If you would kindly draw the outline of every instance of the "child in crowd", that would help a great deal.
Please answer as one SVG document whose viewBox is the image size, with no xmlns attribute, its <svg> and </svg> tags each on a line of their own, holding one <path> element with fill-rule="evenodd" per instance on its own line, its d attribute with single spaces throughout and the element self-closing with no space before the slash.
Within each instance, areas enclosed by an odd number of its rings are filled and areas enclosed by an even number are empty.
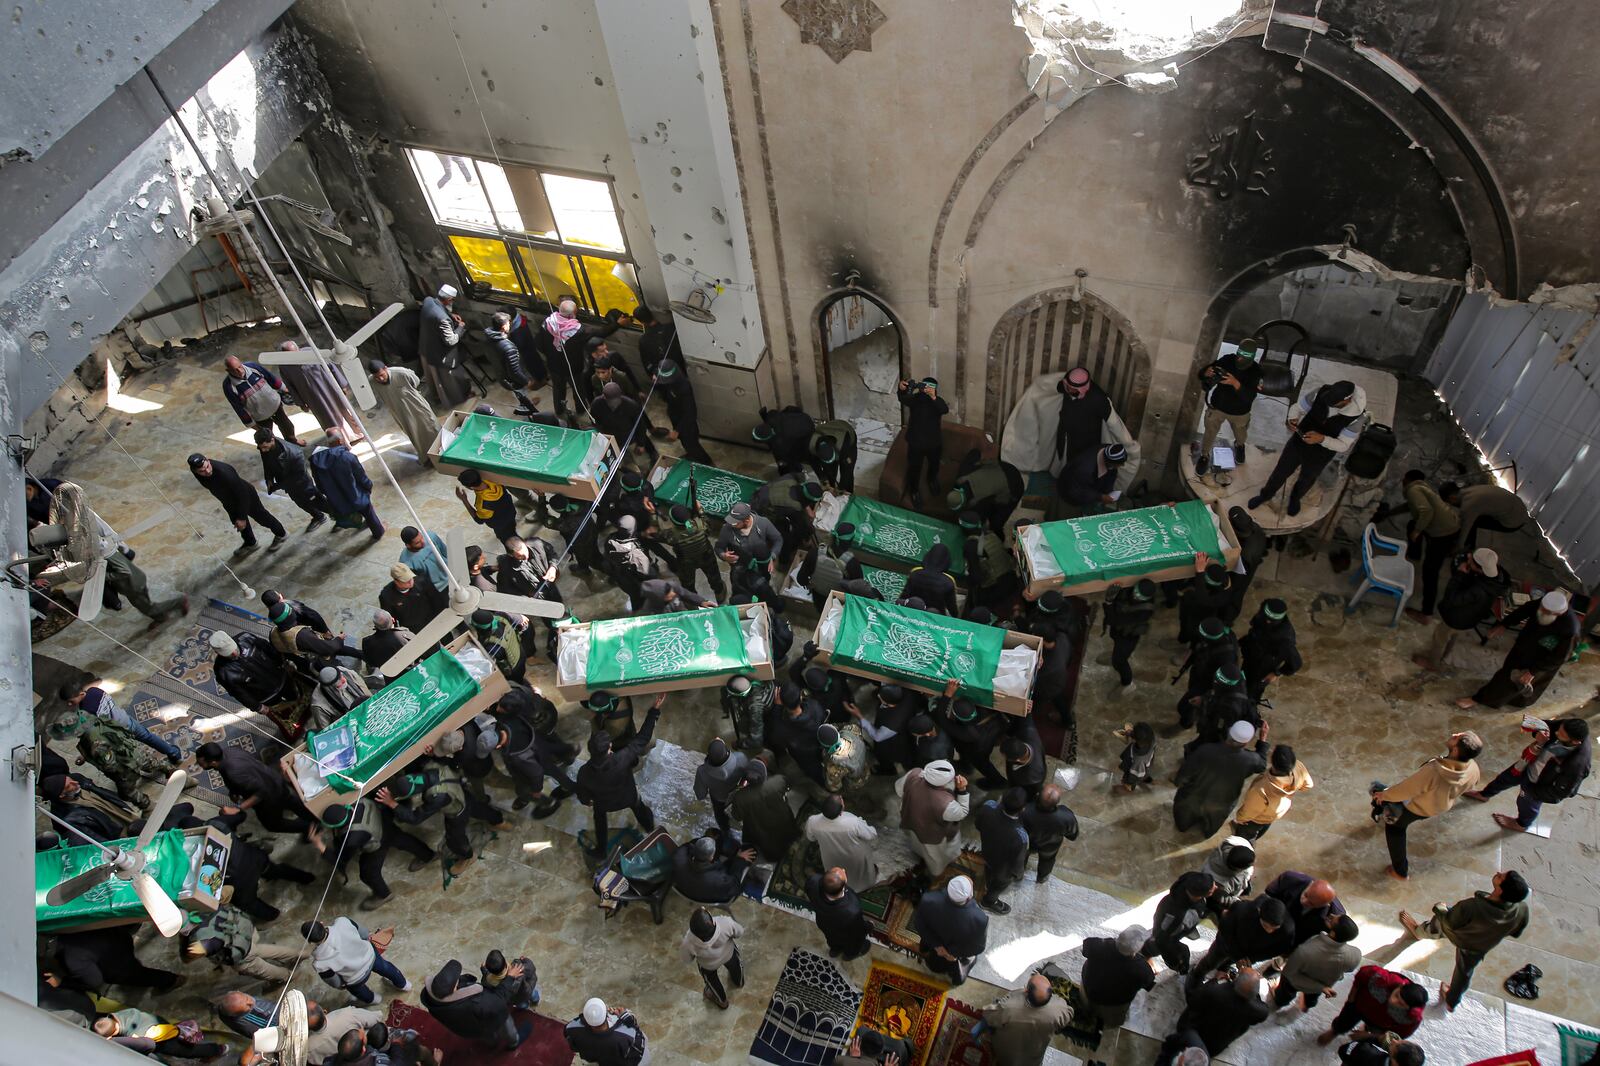
<svg viewBox="0 0 1600 1066">
<path fill-rule="evenodd" d="M 1120 755 L 1120 767 L 1122 771 L 1122 780 L 1118 787 L 1123 793 L 1132 793 L 1140 785 L 1148 787 L 1153 784 L 1152 770 L 1155 753 L 1155 733 L 1152 726 L 1146 721 L 1124 726 L 1116 731 L 1116 735 L 1130 741 Z"/>
</svg>

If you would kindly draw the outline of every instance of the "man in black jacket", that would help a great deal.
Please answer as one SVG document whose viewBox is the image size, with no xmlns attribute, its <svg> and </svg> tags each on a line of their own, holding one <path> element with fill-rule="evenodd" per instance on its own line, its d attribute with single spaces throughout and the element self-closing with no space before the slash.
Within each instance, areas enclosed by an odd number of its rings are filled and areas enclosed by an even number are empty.
<svg viewBox="0 0 1600 1066">
<path fill-rule="evenodd" d="M 976 770 L 978 787 L 988 790 L 1005 788 L 1007 779 L 994 766 L 991 756 L 1005 735 L 1006 723 L 1001 713 L 991 709 L 978 707 L 969 700 L 957 698 L 948 701 L 944 727 L 957 752 L 956 766 L 959 773 L 970 776 Z"/>
<path fill-rule="evenodd" d="M 557 583 L 560 574 L 555 564 L 560 555 L 551 543 L 538 536 L 531 535 L 527 537 L 512 537 L 505 541 L 506 552 L 498 557 L 495 572 L 496 590 L 515 596 L 535 598 L 564 605 L 565 601 Z M 545 619 L 548 655 L 554 660 L 556 645 L 555 619 Z"/>
<path fill-rule="evenodd" d="M 847 877 L 843 868 L 835 867 L 825 872 L 811 875 L 805 885 L 805 892 L 814 912 L 816 923 L 827 941 L 831 958 L 854 959 L 869 952 L 868 929 L 857 894 L 847 883 Z"/>
<path fill-rule="evenodd" d="M 1191 969 L 1186 979 L 1186 988 L 1191 994 L 1206 977 L 1237 962 L 1251 963 L 1289 954 L 1295 946 L 1295 930 L 1284 903 L 1275 897 L 1263 895 L 1252 899 L 1240 900 L 1227 909 L 1218 922 L 1218 934 L 1211 947 L 1198 965 Z"/>
<path fill-rule="evenodd" d="M 942 889 L 933 889 L 923 894 L 913 913 L 911 928 L 919 935 L 924 964 L 956 985 L 964 983 L 973 963 L 986 947 L 988 916 L 973 898 L 973 883 L 966 875 L 957 875 Z"/>
<path fill-rule="evenodd" d="M 416 635 L 409 629 L 398 625 L 393 615 L 388 611 L 380 609 L 373 613 L 373 632 L 362 638 L 361 649 L 361 658 L 368 671 L 375 672 L 405 646 Z"/>
<path fill-rule="evenodd" d="M 1591 771 L 1592 755 L 1589 724 L 1583 717 L 1547 721 L 1519 759 L 1502 771 L 1485 788 L 1465 793 L 1471 799 L 1482 801 L 1514 787 L 1518 788 L 1516 817 L 1496 812 L 1494 819 L 1502 828 L 1525 832 L 1534 824 L 1544 803 L 1558 804 L 1574 796 Z"/>
<path fill-rule="evenodd" d="M 639 403 L 625 396 L 617 382 L 608 382 L 595 401 L 592 410 L 596 430 L 613 436 L 620 448 L 631 434 L 633 439 L 627 457 L 631 461 L 640 455 L 648 459 L 643 468 L 647 471 L 658 460 L 659 454 L 648 432 L 648 422 Z"/>
<path fill-rule="evenodd" d="M 450 960 L 429 981 L 420 994 L 422 1005 L 446 1028 L 457 1035 L 500 1050 L 513 1050 L 532 1033 L 532 1019 L 519 1024 L 512 1018 L 507 1000 L 482 984 L 472 975 L 465 973 L 457 960 Z M 517 970 L 521 964 L 513 964 L 512 969 Z"/>
<path fill-rule="evenodd" d="M 261 522 L 274 535 L 268 551 L 276 551 L 287 538 L 286 529 L 265 506 L 253 484 L 243 479 L 232 465 L 218 460 L 211 460 L 199 452 L 188 456 L 187 462 L 196 481 L 221 503 L 227 516 L 242 537 L 242 544 L 234 553 L 238 555 L 254 549 L 258 544 L 250 519 Z"/>
<path fill-rule="evenodd" d="M 1231 625 L 1235 609 L 1232 576 L 1217 562 L 1202 562 L 1203 554 L 1196 559 L 1200 572 L 1193 578 L 1179 601 L 1179 641 L 1188 644 L 1194 640 L 1199 624 L 1207 618 L 1214 618 Z"/>
<path fill-rule="evenodd" d="M 1233 599 L 1226 617 L 1230 622 L 1241 615 L 1247 593 L 1263 563 L 1271 545 L 1270 537 L 1250 516 L 1244 508 L 1234 507 L 1227 513 L 1240 549 L 1239 565 L 1231 575 L 1231 588 Z"/>
<path fill-rule="evenodd" d="M 518 811 L 533 802 L 535 818 L 546 817 L 558 808 L 562 800 L 576 791 L 576 785 L 566 769 L 576 757 L 578 749 L 557 734 L 558 714 L 555 705 L 540 693 L 522 684 L 514 684 L 493 709 L 498 737 L 496 747 L 507 775 L 512 778 L 517 796 L 512 807 Z M 545 777 L 553 778 L 558 786 L 554 792 L 545 795 Z"/>
<path fill-rule="evenodd" d="M 1173 805 L 1174 825 L 1181 833 L 1196 829 L 1208 837 L 1220 829 L 1237 802 L 1244 784 L 1267 768 L 1267 755 L 1270 748 L 1264 737 L 1269 728 L 1265 724 L 1258 729 L 1245 722 L 1236 722 L 1229 729 L 1227 740 L 1199 745 L 1186 756 L 1177 775 Z"/>
<path fill-rule="evenodd" d="M 215 630 L 208 639 L 208 645 L 215 653 L 213 668 L 214 679 L 219 686 L 246 709 L 262 713 L 266 706 L 278 700 L 289 680 L 288 667 L 283 657 L 267 640 L 253 633 L 241 632 L 235 637 L 221 630 Z"/>
<path fill-rule="evenodd" d="M 752 432 L 752 439 L 769 448 L 780 474 L 799 474 L 810 459 L 810 440 L 816 426 L 813 417 L 799 407 L 791 404 L 779 410 L 770 410 L 764 407 L 759 410 L 760 422 Z"/>
<path fill-rule="evenodd" d="M 676 439 L 683 449 L 685 457 L 694 462 L 710 465 L 713 460 L 701 443 L 696 396 L 687 371 L 678 361 L 663 358 L 654 364 L 653 378 L 656 390 L 664 398 L 672 428 L 670 439 Z"/>
<path fill-rule="evenodd" d="M 1210 468 L 1213 448 L 1220 427 L 1225 420 L 1231 428 L 1234 463 L 1243 463 L 1252 408 L 1260 386 L 1262 371 L 1256 360 L 1257 346 L 1255 341 L 1246 341 L 1236 350 L 1226 353 L 1198 372 L 1205 395 L 1206 408 L 1203 418 L 1203 434 L 1195 459 L 1196 476 L 1204 476 Z"/>
<path fill-rule="evenodd" d="M 1122 1026 L 1132 1002 L 1141 992 L 1150 990 L 1155 984 L 1154 961 L 1140 953 L 1150 934 L 1141 926 L 1129 926 L 1119 932 L 1115 938 L 1097 937 L 1084 939 L 1082 949 L 1085 960 L 1080 980 L 1085 997 L 1095 1009 L 1107 1030 Z"/>
<path fill-rule="evenodd" d="M 1446 658 L 1458 637 L 1493 619 L 1495 606 L 1511 592 L 1511 578 L 1500 565 L 1498 554 L 1493 549 L 1479 548 L 1458 556 L 1451 567 L 1446 585 L 1436 607 L 1441 624 L 1435 627 L 1428 650 L 1413 656 L 1413 662 L 1429 672 L 1440 672 Z"/>
<path fill-rule="evenodd" d="M 739 896 L 756 853 L 753 848 L 746 848 L 731 856 L 719 856 L 717 841 L 708 836 L 701 836 L 678 848 L 673 855 L 673 886 L 681 894 L 693 902 L 710 905 L 726 906 Z"/>
<path fill-rule="evenodd" d="M 1263 602 L 1250 623 L 1250 628 L 1239 642 L 1243 670 L 1251 704 L 1260 703 L 1268 684 L 1279 677 L 1296 673 L 1303 664 L 1297 646 L 1296 632 L 1288 615 L 1288 606 L 1282 599 L 1270 598 Z"/>
<path fill-rule="evenodd" d="M 1124 687 L 1131 685 L 1134 679 L 1130 659 L 1139 642 L 1148 631 L 1155 609 L 1156 584 L 1149 579 L 1141 578 L 1129 589 L 1114 581 L 1108 590 L 1104 608 L 1103 629 L 1111 639 L 1110 663 L 1118 675 L 1120 684 Z"/>
<path fill-rule="evenodd" d="M 259 922 L 270 922 L 280 916 L 280 910 L 260 898 L 260 883 L 264 880 L 285 880 L 300 884 L 310 884 L 316 879 L 312 873 L 290 864 L 273 861 L 269 849 L 256 844 L 238 831 L 248 817 L 242 810 L 230 815 L 220 813 L 206 823 L 233 836 L 223 882 L 233 888 L 231 904 Z"/>
<path fill-rule="evenodd" d="M 484 328 L 484 335 L 501 360 L 504 384 L 509 388 L 519 405 L 514 413 L 525 416 L 536 410 L 536 404 L 525 392 L 531 385 L 535 388 L 543 387 L 543 380 L 532 381 L 527 366 L 534 362 L 542 372 L 543 361 L 536 351 L 524 352 L 518 342 L 518 337 L 527 337 L 530 341 L 534 335 L 521 315 L 517 316 L 525 328 L 518 332 L 509 313 L 503 311 L 492 314 L 491 326 Z"/>
<path fill-rule="evenodd" d="M 1190 950 L 1185 941 L 1195 939 L 1198 925 L 1210 912 L 1209 901 L 1218 888 L 1210 874 L 1203 872 L 1190 872 L 1179 877 L 1159 902 L 1155 911 L 1152 931 L 1141 952 L 1146 958 L 1160 955 L 1166 965 L 1180 975 L 1190 972 Z"/>
<path fill-rule="evenodd" d="M 1029 838 L 1021 817 L 1029 799 L 1023 789 L 1014 787 L 1006 790 L 1001 800 L 989 800 L 982 805 L 975 818 L 986 866 L 986 891 L 980 902 L 983 908 L 997 914 L 1009 914 L 1011 907 L 1000 898 L 1003 892 L 1020 879 L 1025 869 L 1029 851 Z"/>
<path fill-rule="evenodd" d="M 659 693 L 647 713 L 643 727 L 621 749 L 613 750 L 611 734 L 601 731 L 592 734 L 588 742 L 589 760 L 579 769 L 576 780 L 578 799 L 593 810 L 595 838 L 590 853 L 598 857 L 607 854 L 608 833 L 607 816 L 612 811 L 631 810 L 640 828 L 647 833 L 655 827 L 655 819 L 652 811 L 639 796 L 634 771 L 650 743 L 666 697 L 666 693 Z"/>
<path fill-rule="evenodd" d="M 1078 839 L 1079 827 L 1074 812 L 1061 803 L 1061 788 L 1052 783 L 1043 785 L 1038 796 L 1022 813 L 1022 821 L 1028 835 L 1030 852 L 1038 855 L 1036 882 L 1042 883 L 1049 879 L 1062 843 Z"/>
<path fill-rule="evenodd" d="M 439 590 L 426 578 L 418 582 L 414 571 L 407 564 L 396 562 L 390 568 L 391 582 L 379 592 L 379 607 L 389 613 L 398 625 L 414 634 L 421 631 L 441 610 L 448 606 L 448 593 Z"/>
<path fill-rule="evenodd" d="M 133 935 L 139 925 L 120 925 L 106 928 L 57 934 L 51 942 L 51 952 L 56 962 L 51 971 L 58 976 L 63 987 L 104 996 L 109 985 L 149 988 L 159 992 L 170 991 L 183 983 L 185 979 L 175 973 L 146 966 L 136 955 Z"/>
<path fill-rule="evenodd" d="M 434 850 L 417 837 L 403 830 L 385 807 L 370 798 L 358 798 L 351 804 L 331 804 L 318 815 L 321 829 L 312 837 L 313 846 L 333 863 L 335 871 L 342 876 L 351 857 L 357 856 L 359 878 L 372 894 L 358 905 L 361 910 L 374 910 L 392 900 L 392 892 L 382 872 L 390 847 L 398 847 L 413 857 L 407 871 L 414 872 L 422 869 L 436 858 Z M 234 859 L 230 859 L 228 874 L 232 875 Z"/>
<path fill-rule="evenodd" d="M 255 430 L 254 439 L 261 458 L 266 489 L 269 495 L 281 487 L 296 505 L 312 517 L 304 530 L 309 533 L 326 522 L 327 505 L 312 478 L 303 449 L 278 437 L 268 427 Z"/>
<path fill-rule="evenodd" d="M 1190 643 L 1190 652 L 1178 675 L 1188 675 L 1185 691 L 1176 704 L 1180 727 L 1186 729 L 1192 726 L 1205 696 L 1211 689 L 1217 670 L 1225 666 L 1237 666 L 1239 662 L 1239 643 L 1230 628 L 1218 617 L 1208 617 L 1200 622 Z"/>
<path fill-rule="evenodd" d="M 236 747 L 225 747 L 215 742 L 207 742 L 196 750 L 197 765 L 204 770 L 217 770 L 235 804 L 221 807 L 222 815 L 231 815 L 253 809 L 265 828 L 272 832 L 301 833 L 313 825 L 310 817 L 275 764 L 270 767 L 255 754 Z"/>
<path fill-rule="evenodd" d="M 923 504 L 919 483 L 926 467 L 926 483 L 935 496 L 940 493 L 939 471 L 942 455 L 942 418 L 949 413 L 949 405 L 938 393 L 938 380 L 929 376 L 919 381 L 902 380 L 898 387 L 899 402 L 906 410 L 905 432 L 907 451 L 904 486 L 914 507 L 920 510 Z"/>
<path fill-rule="evenodd" d="M 1278 875 L 1265 889 L 1265 896 L 1277 899 L 1285 906 L 1289 926 L 1293 929 L 1293 940 L 1295 948 L 1323 932 L 1331 933 L 1347 911 L 1329 882 L 1298 871 L 1288 870 Z"/>
<path fill-rule="evenodd" d="M 1271 1013 L 1271 1008 L 1262 994 L 1262 979 L 1255 970 L 1245 967 L 1233 978 L 1223 977 L 1205 983 L 1191 992 L 1176 1027 L 1177 1034 L 1187 1031 L 1197 1034 L 1210 1056 L 1216 1057 L 1253 1026 L 1265 1020 Z"/>
</svg>

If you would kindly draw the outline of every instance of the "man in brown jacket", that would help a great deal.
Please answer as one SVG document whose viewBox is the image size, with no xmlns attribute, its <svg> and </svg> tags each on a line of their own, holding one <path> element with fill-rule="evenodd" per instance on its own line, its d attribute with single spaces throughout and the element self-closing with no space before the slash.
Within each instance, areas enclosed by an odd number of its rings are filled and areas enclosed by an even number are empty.
<svg viewBox="0 0 1600 1066">
<path fill-rule="evenodd" d="M 983 1021 L 992 1031 L 992 1047 L 996 1062 L 1014 1066 L 1038 1066 L 1049 1048 L 1052 1037 L 1073 1020 L 1073 1009 L 1060 997 L 1055 995 L 1049 981 L 1042 975 L 1034 974 L 1024 989 L 1013 991 L 983 1013 Z"/>
<path fill-rule="evenodd" d="M 1412 823 L 1441 814 L 1451 809 L 1463 794 L 1478 787 L 1482 772 L 1474 760 L 1484 746 L 1475 731 L 1452 734 L 1448 754 L 1430 759 L 1408 778 L 1398 784 L 1386 787 L 1376 781 L 1371 790 L 1373 820 L 1384 826 L 1391 862 L 1388 874 L 1399 880 L 1408 880 L 1409 872 L 1405 835 Z"/>
<path fill-rule="evenodd" d="M 1247 787 L 1233 821 L 1234 833 L 1250 841 L 1257 840 L 1290 810 L 1294 795 L 1314 788 L 1314 782 L 1307 768 L 1297 758 L 1293 748 L 1286 744 L 1277 744 L 1270 752 L 1267 771 L 1261 774 Z"/>
<path fill-rule="evenodd" d="M 896 782 L 896 791 L 902 801 L 900 827 L 911 832 L 913 848 L 922 859 L 928 876 L 937 877 L 961 852 L 960 824 L 969 814 L 970 800 L 966 778 L 956 773 L 951 761 L 938 759 L 921 768 L 913 768 Z"/>
<path fill-rule="evenodd" d="M 1448 907 L 1436 902 L 1431 920 L 1420 922 L 1403 909 L 1398 914 L 1400 922 L 1413 936 L 1422 939 L 1446 939 L 1456 947 L 1456 958 L 1451 980 L 1440 989 L 1447 1011 L 1455 1010 L 1469 987 L 1475 968 L 1491 950 L 1507 937 L 1519 937 L 1529 924 L 1529 885 L 1518 871 L 1497 871 L 1492 880 L 1492 891 L 1481 891 Z"/>
</svg>

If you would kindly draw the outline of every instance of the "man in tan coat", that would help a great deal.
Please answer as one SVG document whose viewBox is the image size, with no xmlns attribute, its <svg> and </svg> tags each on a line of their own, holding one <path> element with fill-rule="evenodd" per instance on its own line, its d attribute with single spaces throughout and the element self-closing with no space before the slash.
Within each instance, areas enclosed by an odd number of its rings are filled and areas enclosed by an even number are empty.
<svg viewBox="0 0 1600 1066">
<path fill-rule="evenodd" d="M 983 1012 L 983 1021 L 993 1031 L 992 1046 L 996 1062 L 1012 1066 L 1038 1066 L 1049 1048 L 1052 1035 L 1062 1031 L 1073 1019 L 1073 1010 L 1062 998 L 1055 995 L 1048 979 L 1035 973 L 1024 989 L 1014 991 Z"/>
<path fill-rule="evenodd" d="M 1409 872 L 1406 844 L 1406 834 L 1411 823 L 1441 814 L 1451 809 L 1463 794 L 1478 787 L 1481 777 L 1480 769 L 1474 760 L 1483 748 L 1482 741 L 1474 731 L 1452 734 L 1448 754 L 1430 759 L 1408 778 L 1396 785 L 1385 787 L 1376 782 L 1371 790 L 1373 820 L 1384 826 L 1391 862 L 1388 874 L 1399 880 L 1408 880 Z"/>
<path fill-rule="evenodd" d="M 921 858 L 930 877 L 937 877 L 961 852 L 960 822 L 968 816 L 970 808 L 967 779 L 956 773 L 951 762 L 941 759 L 929 762 L 925 767 L 912 769 L 896 782 L 896 791 L 902 801 L 900 825 L 912 834 L 912 847 Z"/>
<path fill-rule="evenodd" d="M 1278 744 L 1270 752 L 1268 770 L 1261 774 L 1247 787 L 1233 822 L 1234 834 L 1251 841 L 1257 840 L 1290 810 L 1294 795 L 1313 788 L 1315 782 L 1290 745 Z"/>
</svg>

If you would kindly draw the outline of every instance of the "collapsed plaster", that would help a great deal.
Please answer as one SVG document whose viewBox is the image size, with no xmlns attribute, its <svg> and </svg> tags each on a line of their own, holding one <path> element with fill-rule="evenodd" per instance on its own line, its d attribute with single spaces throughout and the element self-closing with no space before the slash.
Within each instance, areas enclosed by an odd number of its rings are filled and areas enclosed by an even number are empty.
<svg viewBox="0 0 1600 1066">
<path fill-rule="evenodd" d="M 1140 93 L 1163 93 L 1177 87 L 1182 65 L 1174 60 L 1184 52 L 1216 46 L 1232 37 L 1259 33 L 1270 10 L 1270 0 L 1014 0 L 1014 21 L 1027 35 L 1033 50 L 1024 62 L 1023 77 L 1029 88 L 1045 102 L 1048 120 L 1100 86 L 1115 83 Z"/>
</svg>

